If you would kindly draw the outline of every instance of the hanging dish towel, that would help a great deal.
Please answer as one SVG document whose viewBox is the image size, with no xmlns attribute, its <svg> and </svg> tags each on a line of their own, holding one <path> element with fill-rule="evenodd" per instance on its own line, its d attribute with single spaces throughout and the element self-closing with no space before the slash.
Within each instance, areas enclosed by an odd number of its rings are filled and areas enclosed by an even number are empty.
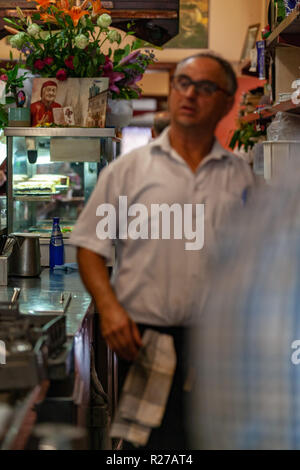
<svg viewBox="0 0 300 470">
<path fill-rule="evenodd" d="M 137 446 L 144 446 L 148 441 L 152 428 L 159 427 L 161 424 L 171 387 L 176 366 L 176 354 L 174 344 L 173 337 L 153 330 L 147 329 L 144 333 L 142 341 L 143 345 L 136 360 L 131 367 L 125 381 L 118 407 L 112 426 L 110 433 L 110 437 L 117 438 L 121 438 L 132 443 Z"/>
</svg>

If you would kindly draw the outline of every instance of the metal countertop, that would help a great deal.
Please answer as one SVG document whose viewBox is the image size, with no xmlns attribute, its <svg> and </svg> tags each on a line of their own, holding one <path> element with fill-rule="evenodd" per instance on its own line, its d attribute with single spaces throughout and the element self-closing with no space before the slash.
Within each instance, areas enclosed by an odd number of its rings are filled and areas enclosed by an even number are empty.
<svg viewBox="0 0 300 470">
<path fill-rule="evenodd" d="M 52 296 L 57 292 L 59 297 L 59 292 L 71 293 L 72 297 L 65 314 L 66 318 L 67 336 L 74 336 L 81 326 L 82 321 L 88 310 L 92 302 L 91 298 L 82 283 L 78 272 L 73 271 L 68 273 L 59 271 L 51 271 L 45 267 L 39 278 L 29 278 L 13 277 L 9 279 L 8 286 L 0 286 L 0 301 L 7 301 L 11 299 L 14 287 L 22 288 L 19 298 L 19 305 L 21 313 L 27 313 L 34 314 L 35 308 L 47 308 L 49 304 L 48 296 Z"/>
</svg>

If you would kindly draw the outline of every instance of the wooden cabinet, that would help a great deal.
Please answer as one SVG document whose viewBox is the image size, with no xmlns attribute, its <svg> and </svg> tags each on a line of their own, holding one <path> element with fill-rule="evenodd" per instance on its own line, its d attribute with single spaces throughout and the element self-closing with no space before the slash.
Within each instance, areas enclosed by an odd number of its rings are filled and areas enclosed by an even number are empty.
<svg viewBox="0 0 300 470">
<path fill-rule="evenodd" d="M 111 3 L 113 3 L 115 9 L 124 9 L 147 10 L 178 10 L 179 0 L 166 0 L 162 1 L 154 0 L 115 0 Z"/>
</svg>

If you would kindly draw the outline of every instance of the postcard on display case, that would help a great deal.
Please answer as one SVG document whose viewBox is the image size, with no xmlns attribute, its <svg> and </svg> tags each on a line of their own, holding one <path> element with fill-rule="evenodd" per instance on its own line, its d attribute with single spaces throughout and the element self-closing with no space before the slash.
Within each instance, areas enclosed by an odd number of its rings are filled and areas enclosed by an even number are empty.
<svg viewBox="0 0 300 470">
<path fill-rule="evenodd" d="M 40 126 L 47 126 L 52 124 L 65 127 L 73 126 L 78 127 L 105 127 L 107 100 L 107 95 L 109 84 L 109 78 L 69 78 L 64 81 L 60 81 L 55 78 L 35 78 L 33 81 L 33 86 L 31 104 L 31 124 L 33 127 Z"/>
</svg>

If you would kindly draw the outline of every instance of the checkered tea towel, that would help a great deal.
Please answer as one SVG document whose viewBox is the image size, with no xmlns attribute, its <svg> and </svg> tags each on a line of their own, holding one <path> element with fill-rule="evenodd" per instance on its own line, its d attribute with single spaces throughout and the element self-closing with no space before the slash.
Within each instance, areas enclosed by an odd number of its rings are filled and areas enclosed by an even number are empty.
<svg viewBox="0 0 300 470">
<path fill-rule="evenodd" d="M 144 333 L 142 340 L 143 344 L 136 360 L 131 367 L 125 381 L 118 407 L 112 426 L 110 433 L 110 437 L 122 438 L 138 446 L 146 444 L 150 435 L 152 428 L 159 427 L 161 424 L 171 387 L 176 364 L 176 354 L 174 344 L 173 337 L 153 330 L 147 329 Z"/>
</svg>

